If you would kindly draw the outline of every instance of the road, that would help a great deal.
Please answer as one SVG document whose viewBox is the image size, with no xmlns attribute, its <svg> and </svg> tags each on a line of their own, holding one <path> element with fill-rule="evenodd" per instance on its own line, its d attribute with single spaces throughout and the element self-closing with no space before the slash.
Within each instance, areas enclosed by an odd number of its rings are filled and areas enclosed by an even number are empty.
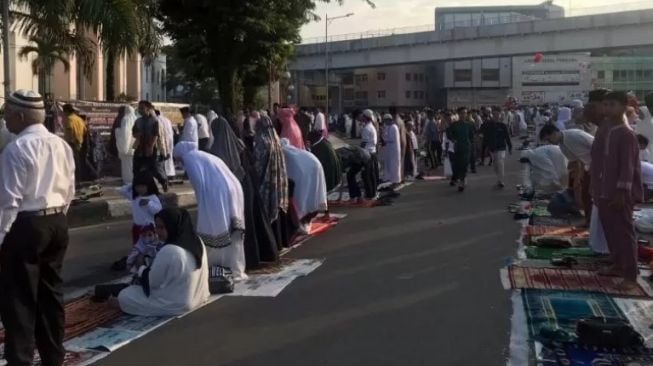
<svg viewBox="0 0 653 366">
<path fill-rule="evenodd" d="M 505 365 L 511 309 L 509 293 L 501 288 L 498 271 L 515 252 L 518 227 L 506 211 L 506 205 L 515 199 L 515 189 L 493 190 L 494 179 L 491 168 L 479 167 L 479 174 L 470 176 L 468 190 L 461 194 L 443 182 L 418 182 L 400 192 L 402 196 L 391 206 L 348 211 L 349 216 L 331 231 L 310 241 L 289 255 L 296 258 L 325 258 L 324 264 L 306 278 L 297 279 L 276 298 L 226 297 L 175 321 L 118 350 L 96 364 L 101 366 L 126 365 L 267 366 L 271 365 L 298 366 L 386 365 L 399 366 L 442 365 Z M 106 280 L 116 276 L 105 268 L 129 248 L 129 223 L 74 230 L 71 247 L 66 263 L 66 278 L 70 289 Z M 508 188 L 518 182 L 517 163 L 509 163 Z"/>
</svg>

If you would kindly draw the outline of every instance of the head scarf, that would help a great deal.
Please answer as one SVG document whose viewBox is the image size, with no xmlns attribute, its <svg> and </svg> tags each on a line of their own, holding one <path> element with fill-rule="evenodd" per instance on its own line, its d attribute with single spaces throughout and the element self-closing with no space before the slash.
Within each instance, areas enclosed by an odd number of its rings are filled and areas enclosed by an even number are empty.
<svg viewBox="0 0 653 366">
<path fill-rule="evenodd" d="M 282 127 L 281 138 L 285 138 L 289 140 L 290 144 L 299 149 L 305 149 L 302 132 L 294 118 L 294 111 L 290 108 L 284 108 L 279 110 L 278 115 L 280 123 L 281 121 Z"/>
<path fill-rule="evenodd" d="M 124 108 L 119 126 L 118 127 L 119 131 L 116 131 L 116 144 L 117 150 L 120 155 L 129 155 L 133 147 L 134 143 L 132 132 L 136 119 L 136 115 L 133 107 L 127 105 L 122 108 Z"/>
<path fill-rule="evenodd" d="M 175 145 L 173 154 L 174 158 L 179 159 L 183 159 L 184 156 L 190 152 L 198 150 L 198 144 L 194 142 L 186 141 L 181 141 Z"/>
<path fill-rule="evenodd" d="M 190 215 L 187 210 L 179 208 L 166 208 L 154 216 L 161 220 L 166 228 L 167 234 L 166 245 L 175 245 L 188 251 L 196 259 L 196 269 L 201 268 L 204 250 L 202 242 L 193 229 L 193 224 Z"/>
<path fill-rule="evenodd" d="M 279 211 L 287 212 L 289 202 L 288 191 L 288 179 L 284 155 L 280 142 L 272 123 L 269 117 L 261 116 L 256 123 L 256 131 L 254 143 L 254 154 L 255 162 L 254 166 L 260 183 L 259 192 L 263 202 L 263 206 L 271 222 L 275 221 L 278 217 Z"/>
<path fill-rule="evenodd" d="M 242 179 L 244 175 L 244 171 L 241 163 L 241 159 L 240 155 L 245 148 L 243 142 L 237 137 L 233 130 L 225 119 L 221 117 L 219 117 L 212 122 L 212 134 L 214 138 L 214 142 L 210 149 L 210 153 L 220 158 L 225 163 L 238 179 Z"/>
<path fill-rule="evenodd" d="M 566 125 L 571 119 L 571 109 L 567 107 L 560 107 L 558 111 L 557 120 L 555 124 L 558 129 L 562 131 L 562 130 L 566 130 Z"/>
<path fill-rule="evenodd" d="M 297 215 L 297 219 L 301 220 L 307 215 L 312 213 L 326 211 L 327 209 L 327 188 L 324 170 L 319 160 L 310 152 L 296 148 L 290 144 L 289 140 L 284 138 L 281 141 L 286 162 L 288 177 L 295 182 L 293 200 Z"/>
</svg>

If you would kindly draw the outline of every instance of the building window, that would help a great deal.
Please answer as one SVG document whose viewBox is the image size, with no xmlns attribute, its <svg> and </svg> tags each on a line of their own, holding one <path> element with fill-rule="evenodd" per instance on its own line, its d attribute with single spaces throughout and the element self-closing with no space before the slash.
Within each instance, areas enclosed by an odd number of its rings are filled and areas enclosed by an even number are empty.
<svg viewBox="0 0 653 366">
<path fill-rule="evenodd" d="M 416 82 L 420 81 L 419 80 L 419 74 L 415 73 L 413 76 L 413 80 Z"/>
<path fill-rule="evenodd" d="M 382 99 L 386 98 L 386 91 L 384 90 L 380 90 L 378 91 L 377 92 L 377 98 Z"/>
<path fill-rule="evenodd" d="M 641 81 L 641 80 L 643 77 L 643 70 L 637 70 L 636 73 L 636 81 Z"/>
<path fill-rule="evenodd" d="M 411 73 L 406 73 L 405 76 L 406 81 L 411 81 Z"/>
<path fill-rule="evenodd" d="M 600 70 L 599 72 L 598 70 L 597 77 L 599 79 L 603 79 L 601 80 L 605 79 L 605 72 L 604 70 Z"/>
<path fill-rule="evenodd" d="M 386 73 L 379 72 L 378 74 L 377 72 L 377 80 L 381 81 L 386 80 Z"/>
<path fill-rule="evenodd" d="M 368 94 L 367 91 L 357 91 L 355 94 L 355 98 L 359 100 L 364 99 L 366 100 L 368 98 Z"/>
<path fill-rule="evenodd" d="M 368 81 L 368 78 L 367 74 L 357 74 L 359 75 L 355 75 L 355 79 L 357 83 L 366 82 Z"/>
<path fill-rule="evenodd" d="M 653 70 L 644 70 L 643 73 L 643 77 L 646 81 L 650 81 L 653 80 Z"/>
<path fill-rule="evenodd" d="M 149 66 L 146 66 L 145 69 L 145 80 L 146 78 L 145 82 L 148 83 L 149 83 Z"/>
<path fill-rule="evenodd" d="M 405 93 L 405 97 L 406 99 L 410 99 L 411 97 L 411 91 L 406 91 Z"/>
<path fill-rule="evenodd" d="M 353 100 L 354 98 L 354 93 L 353 89 L 344 89 L 343 92 L 343 99 L 346 100 Z"/>
<path fill-rule="evenodd" d="M 470 69 L 457 69 L 455 70 L 454 71 L 454 82 L 471 82 L 472 80 L 472 70 Z"/>
<path fill-rule="evenodd" d="M 150 92 L 146 93 L 146 100 L 149 101 L 150 100 L 149 93 Z"/>
<path fill-rule="evenodd" d="M 500 70 L 498 69 L 482 69 L 481 72 L 482 81 L 494 81 L 498 82 L 500 78 Z"/>
</svg>

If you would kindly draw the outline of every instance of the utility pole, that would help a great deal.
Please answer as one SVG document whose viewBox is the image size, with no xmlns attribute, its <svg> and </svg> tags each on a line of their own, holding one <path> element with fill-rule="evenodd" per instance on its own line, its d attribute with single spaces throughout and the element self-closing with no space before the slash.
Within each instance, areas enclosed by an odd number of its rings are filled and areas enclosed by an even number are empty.
<svg viewBox="0 0 653 366">
<path fill-rule="evenodd" d="M 324 112 L 327 123 L 329 119 L 329 61 L 329 50 L 328 29 L 330 22 L 334 20 L 351 17 L 355 13 L 349 13 L 345 15 L 329 18 L 328 14 L 326 14 L 325 19 L 325 78 L 326 94 L 325 92 L 326 99 L 325 108 Z"/>
<path fill-rule="evenodd" d="M 11 79 L 9 49 L 9 32 L 10 26 L 9 9 L 9 5 L 10 0 L 2 0 L 3 11 L 2 12 L 2 21 L 3 25 L 2 36 L 2 49 L 3 57 L 4 79 L 4 95 L 6 99 L 11 93 Z"/>
</svg>

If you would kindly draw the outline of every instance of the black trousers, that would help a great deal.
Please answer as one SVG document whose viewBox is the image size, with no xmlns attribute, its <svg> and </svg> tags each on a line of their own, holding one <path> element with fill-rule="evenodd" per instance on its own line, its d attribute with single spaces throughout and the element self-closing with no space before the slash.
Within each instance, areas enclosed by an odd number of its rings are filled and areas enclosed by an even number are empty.
<svg viewBox="0 0 653 366">
<path fill-rule="evenodd" d="M 379 174 L 379 164 L 377 154 L 371 154 L 371 159 L 369 165 L 369 170 L 370 184 L 373 188 L 373 195 L 370 197 L 373 198 L 376 196 L 378 187 L 380 181 Z"/>
<path fill-rule="evenodd" d="M 9 366 L 23 366 L 32 365 L 34 347 L 38 349 L 43 366 L 59 366 L 63 363 L 65 352 L 63 345 L 65 321 L 61 273 L 64 256 L 68 245 L 68 233 L 67 218 L 63 213 L 49 216 L 36 216 L 17 219 L 8 233 L 0 250 L 0 313 L 5 329 L 5 357 Z"/>
<path fill-rule="evenodd" d="M 356 178 L 359 173 L 360 173 L 365 193 L 365 198 L 372 199 L 376 196 L 376 186 L 373 182 L 373 170 L 371 161 L 366 164 L 353 164 L 349 169 L 347 173 L 347 177 L 349 196 L 353 199 L 362 197 L 361 191 Z"/>
<path fill-rule="evenodd" d="M 165 171 L 164 164 L 155 157 L 150 157 L 134 156 L 133 161 L 133 173 L 135 177 L 139 172 L 144 170 L 149 171 L 156 180 L 163 186 L 167 186 L 167 177 Z"/>
<path fill-rule="evenodd" d="M 476 150 L 474 145 L 472 145 L 470 156 L 469 166 L 471 171 L 474 172 L 476 171 Z"/>
</svg>

